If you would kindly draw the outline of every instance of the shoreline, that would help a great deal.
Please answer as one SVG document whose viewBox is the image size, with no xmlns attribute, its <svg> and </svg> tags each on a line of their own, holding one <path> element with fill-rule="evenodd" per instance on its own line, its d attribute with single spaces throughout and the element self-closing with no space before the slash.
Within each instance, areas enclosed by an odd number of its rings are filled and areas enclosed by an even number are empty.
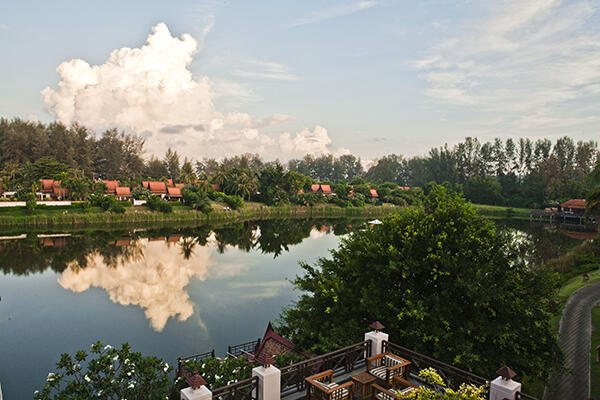
<svg viewBox="0 0 600 400">
<path fill-rule="evenodd" d="M 293 205 L 276 207 L 261 205 L 254 207 L 245 207 L 239 210 L 215 210 L 208 215 L 194 210 L 175 210 L 171 213 L 164 213 L 146 210 L 128 209 L 126 213 L 120 214 L 107 212 L 79 213 L 70 213 L 50 215 L 36 215 L 18 216 L 0 215 L 0 232 L 22 229 L 49 228 L 97 228 L 112 227 L 143 228 L 176 224 L 191 225 L 205 225 L 219 223 L 232 223 L 253 220 L 297 218 L 328 218 L 379 217 L 390 214 L 400 208 L 392 205 L 379 206 L 351 207 L 344 208 L 332 205 L 310 207 Z"/>
</svg>

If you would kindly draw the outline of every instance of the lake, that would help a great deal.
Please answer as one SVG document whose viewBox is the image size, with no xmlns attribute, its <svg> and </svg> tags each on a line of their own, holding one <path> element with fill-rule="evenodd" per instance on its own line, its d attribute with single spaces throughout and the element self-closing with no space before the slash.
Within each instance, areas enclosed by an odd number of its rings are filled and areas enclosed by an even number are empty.
<svg viewBox="0 0 600 400">
<path fill-rule="evenodd" d="M 135 351 L 158 356 L 173 366 L 178 357 L 214 350 L 224 356 L 227 346 L 261 338 L 268 322 L 277 318 L 283 306 L 289 305 L 300 294 L 293 290 L 290 280 L 302 271 L 298 262 L 313 263 L 338 245 L 340 238 L 352 231 L 364 227 L 364 220 L 280 220 L 242 223 L 213 229 L 207 227 L 132 231 L 102 231 L 0 234 L 0 382 L 6 400 L 31 398 L 34 390 L 42 387 L 48 372 L 53 371 L 60 353 L 86 349 L 97 339 L 114 346 L 128 341 Z M 509 229 L 535 245 L 530 260 L 539 262 L 564 253 L 586 238 L 582 235 L 526 221 L 496 221 L 502 229 Z"/>
</svg>

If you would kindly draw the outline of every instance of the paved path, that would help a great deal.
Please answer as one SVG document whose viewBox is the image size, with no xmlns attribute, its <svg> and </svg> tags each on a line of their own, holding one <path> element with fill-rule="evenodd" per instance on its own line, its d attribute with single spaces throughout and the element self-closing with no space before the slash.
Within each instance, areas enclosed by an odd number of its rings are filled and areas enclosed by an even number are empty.
<svg viewBox="0 0 600 400">
<path fill-rule="evenodd" d="M 564 309 L 560 324 L 558 342 L 565 355 L 566 366 L 572 373 L 551 378 L 549 386 L 545 392 L 544 400 L 584 400 L 590 397 L 590 370 L 591 310 L 595 304 L 600 301 L 600 281 L 586 286 L 575 292 L 569 299 Z"/>
</svg>

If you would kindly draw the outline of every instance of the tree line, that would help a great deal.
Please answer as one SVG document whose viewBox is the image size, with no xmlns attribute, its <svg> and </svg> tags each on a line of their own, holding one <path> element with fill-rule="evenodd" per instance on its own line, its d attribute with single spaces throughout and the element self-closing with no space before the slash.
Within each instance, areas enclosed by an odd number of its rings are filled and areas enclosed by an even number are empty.
<svg viewBox="0 0 600 400">
<path fill-rule="evenodd" d="M 365 166 L 360 158 L 350 154 L 338 156 L 308 154 L 300 159 L 292 159 L 284 165 L 277 161 L 264 161 L 258 154 L 245 154 L 217 160 L 213 158 L 184 159 L 175 151 L 168 149 L 163 158 L 156 157 L 144 158 L 144 142 L 142 138 L 113 129 L 107 130 L 97 137 L 92 131 L 77 123 L 69 127 L 59 123 L 44 124 L 16 119 L 0 119 L 0 174 L 5 178 L 4 187 L 21 185 L 54 172 L 56 162 L 64 165 L 71 175 L 91 178 L 114 179 L 133 186 L 145 179 L 171 179 L 188 184 L 202 179 L 223 185 L 232 180 L 244 188 L 239 195 L 245 197 L 258 186 L 255 177 L 266 168 L 280 168 L 309 177 L 314 181 L 333 184 L 358 182 L 391 183 L 398 185 L 423 187 L 430 182 L 441 184 L 452 190 L 463 192 L 468 199 L 478 203 L 537 208 L 553 206 L 567 199 L 586 197 L 593 182 L 592 171 L 600 162 L 600 152 L 596 141 L 575 141 L 567 136 L 558 138 L 554 143 L 548 139 L 531 140 L 527 138 L 503 140 L 499 138 L 486 142 L 470 137 L 451 147 L 447 145 L 431 149 L 426 155 L 413 157 L 391 154 L 382 157 Z"/>
</svg>

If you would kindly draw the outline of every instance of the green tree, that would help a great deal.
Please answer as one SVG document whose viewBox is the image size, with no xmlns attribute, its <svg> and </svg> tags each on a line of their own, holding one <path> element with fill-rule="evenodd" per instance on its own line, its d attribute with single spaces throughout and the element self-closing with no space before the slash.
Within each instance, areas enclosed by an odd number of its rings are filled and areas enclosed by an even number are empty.
<svg viewBox="0 0 600 400">
<path fill-rule="evenodd" d="M 331 252 L 331 257 L 320 259 L 316 266 L 302 264 L 306 274 L 295 279 L 295 287 L 304 293 L 295 305 L 283 311 L 281 332 L 301 347 L 314 352 L 324 352 L 356 341 L 369 323 L 376 319 L 382 321 L 394 342 L 484 376 L 492 376 L 499 365 L 509 364 L 522 374 L 532 378 L 544 378 L 560 354 L 549 321 L 554 310 L 550 301 L 555 295 L 556 280 L 547 270 L 526 264 L 523 254 L 524 249 L 508 235 L 498 231 L 493 223 L 479 216 L 473 207 L 461 197 L 437 186 L 424 198 L 423 207 L 411 207 L 385 219 L 383 223 L 343 239 L 339 248 Z"/>
<path fill-rule="evenodd" d="M 590 215 L 596 216 L 600 214 L 600 163 L 595 168 L 590 175 L 590 179 L 594 185 L 587 195 L 586 202 L 586 212 Z"/>
<path fill-rule="evenodd" d="M 180 165 L 180 159 L 178 153 L 170 148 L 168 148 L 164 159 L 164 163 L 167 169 L 168 177 L 174 180 L 178 180 L 181 174 Z"/>
<path fill-rule="evenodd" d="M 181 178 L 184 183 L 189 184 L 193 184 L 197 181 L 197 177 L 194 171 L 191 161 L 186 158 L 188 157 L 186 157 L 183 164 L 182 163 L 181 172 Z"/>
<path fill-rule="evenodd" d="M 146 357 L 137 352 L 132 352 L 130 347 L 126 342 L 119 350 L 107 345 L 103 347 L 101 341 L 91 345 L 90 354 L 82 350 L 76 352 L 74 356 L 64 353 L 57 365 L 58 370 L 54 373 L 48 373 L 47 382 L 41 390 L 34 393 L 34 400 L 87 399 L 138 399 L 161 400 L 168 398 L 171 386 L 169 375 L 172 367 L 155 357 Z"/>
</svg>

